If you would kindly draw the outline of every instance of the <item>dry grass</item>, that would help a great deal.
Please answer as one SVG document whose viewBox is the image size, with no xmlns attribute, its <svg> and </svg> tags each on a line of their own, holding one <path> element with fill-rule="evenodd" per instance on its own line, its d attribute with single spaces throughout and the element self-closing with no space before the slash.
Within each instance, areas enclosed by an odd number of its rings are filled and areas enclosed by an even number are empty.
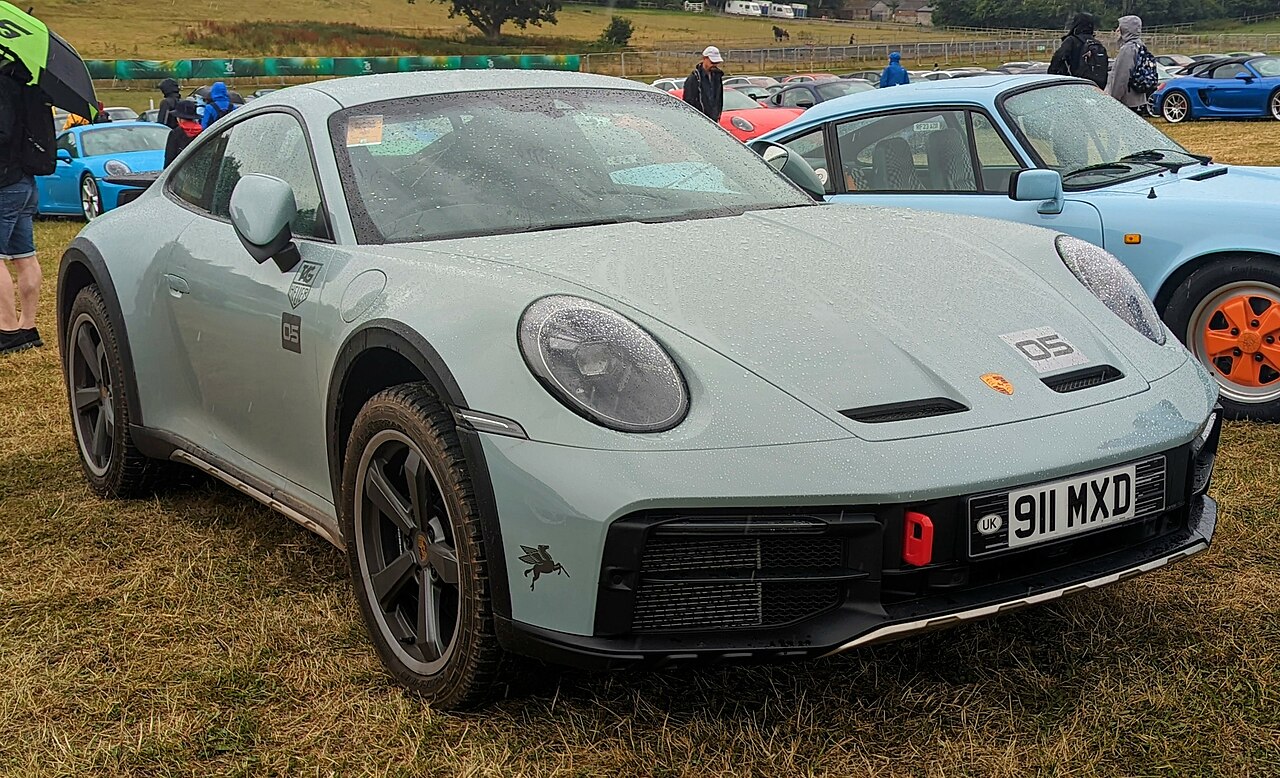
<svg viewBox="0 0 1280 778">
<path fill-rule="evenodd" d="M 363 633 L 337 551 L 226 487 L 210 484 L 140 502 L 99 501 L 84 488 L 68 426 L 54 347 L 0 359 L 0 677 L 0 774 L 8 776 L 84 775 L 671 776 L 1275 776 L 1280 770 L 1280 427 L 1233 423 L 1226 430 L 1215 486 L 1222 519 L 1211 551 L 1168 570 L 1049 607 L 1009 614 L 988 622 L 806 664 L 655 673 L 589 674 L 528 668 L 516 677 L 510 697 L 484 712 L 459 717 L 436 712 L 388 684 Z M 1280 164 L 1280 124 L 1197 124 L 1175 130 L 1192 147 L 1234 161 Z M 71 223 L 43 222 L 38 237 L 50 282 L 61 250 L 77 230 Z M 51 291 L 39 326 L 52 338 Z"/>
</svg>

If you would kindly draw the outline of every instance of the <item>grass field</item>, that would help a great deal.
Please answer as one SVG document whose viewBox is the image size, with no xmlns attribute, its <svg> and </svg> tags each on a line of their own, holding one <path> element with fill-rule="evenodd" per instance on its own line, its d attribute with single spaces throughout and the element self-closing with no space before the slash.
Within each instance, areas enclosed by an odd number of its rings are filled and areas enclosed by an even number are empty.
<svg viewBox="0 0 1280 778">
<path fill-rule="evenodd" d="M 99 501 L 84 486 L 69 429 L 55 347 L 0 358 L 0 677 L 0 776 L 368 775 L 477 776 L 1259 776 L 1280 776 L 1280 426 L 1231 423 L 1225 430 L 1214 490 L 1222 511 L 1213 549 L 1173 568 L 1053 605 L 1009 614 L 991 621 L 805 664 L 648 673 L 592 674 L 526 667 L 513 679 L 508 698 L 482 712 L 461 716 L 439 714 L 388 683 L 363 632 L 338 551 L 227 487 L 210 483 L 141 501 Z M 1280 123 L 1196 123 L 1170 129 L 1188 147 L 1233 162 L 1280 165 Z M 72 222 L 41 222 L 37 234 L 48 281 L 39 328 L 52 341 L 53 280 L 60 252 L 78 229 Z"/>
</svg>

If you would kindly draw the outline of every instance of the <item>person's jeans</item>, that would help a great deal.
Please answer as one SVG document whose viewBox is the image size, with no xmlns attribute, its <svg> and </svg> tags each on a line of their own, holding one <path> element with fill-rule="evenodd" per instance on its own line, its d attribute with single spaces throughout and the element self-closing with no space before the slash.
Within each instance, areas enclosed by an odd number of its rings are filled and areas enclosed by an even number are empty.
<svg viewBox="0 0 1280 778">
<path fill-rule="evenodd" d="M 21 181 L 0 189 L 0 260 L 24 259 L 34 256 L 36 252 L 34 241 L 33 223 L 37 210 L 37 191 L 34 178 L 26 175 Z"/>
</svg>

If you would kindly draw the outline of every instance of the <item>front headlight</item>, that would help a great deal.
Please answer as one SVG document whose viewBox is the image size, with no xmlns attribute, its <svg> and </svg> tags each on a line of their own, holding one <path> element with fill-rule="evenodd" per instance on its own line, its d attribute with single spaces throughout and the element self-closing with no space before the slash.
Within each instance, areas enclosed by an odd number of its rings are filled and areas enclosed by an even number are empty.
<svg viewBox="0 0 1280 778">
<path fill-rule="evenodd" d="M 528 367 L 553 396 L 573 411 L 604 427 L 626 432 L 659 432 L 671 429 L 683 420 L 690 405 L 685 381 L 674 362 L 650 334 L 615 311 L 585 299 L 563 295 L 540 298 L 527 308 L 519 321 L 518 341 Z"/>
<path fill-rule="evenodd" d="M 125 162 L 113 159 L 107 161 L 104 166 L 105 173 L 109 176 L 117 176 L 128 175 L 132 173 L 130 168 Z"/>
<path fill-rule="evenodd" d="M 754 131 L 754 125 L 741 116 L 733 116 L 730 121 L 733 126 L 738 129 L 745 132 L 750 132 Z"/>
<path fill-rule="evenodd" d="M 1113 255 L 1094 244 L 1066 235 L 1059 235 L 1054 243 L 1064 263 L 1082 283 L 1087 288 L 1114 313 L 1156 344 L 1163 345 L 1166 340 L 1164 327 L 1147 294 L 1130 271 Z"/>
</svg>

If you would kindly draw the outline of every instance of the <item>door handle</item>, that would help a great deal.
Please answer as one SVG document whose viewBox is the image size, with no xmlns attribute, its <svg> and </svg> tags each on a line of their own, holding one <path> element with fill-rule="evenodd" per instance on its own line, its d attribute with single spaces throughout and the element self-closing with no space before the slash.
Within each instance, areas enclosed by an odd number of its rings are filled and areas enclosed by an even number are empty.
<svg viewBox="0 0 1280 778">
<path fill-rule="evenodd" d="M 178 276 L 171 274 L 165 274 L 165 278 L 171 295 L 178 297 L 189 293 L 190 289 L 186 280 Z"/>
</svg>

